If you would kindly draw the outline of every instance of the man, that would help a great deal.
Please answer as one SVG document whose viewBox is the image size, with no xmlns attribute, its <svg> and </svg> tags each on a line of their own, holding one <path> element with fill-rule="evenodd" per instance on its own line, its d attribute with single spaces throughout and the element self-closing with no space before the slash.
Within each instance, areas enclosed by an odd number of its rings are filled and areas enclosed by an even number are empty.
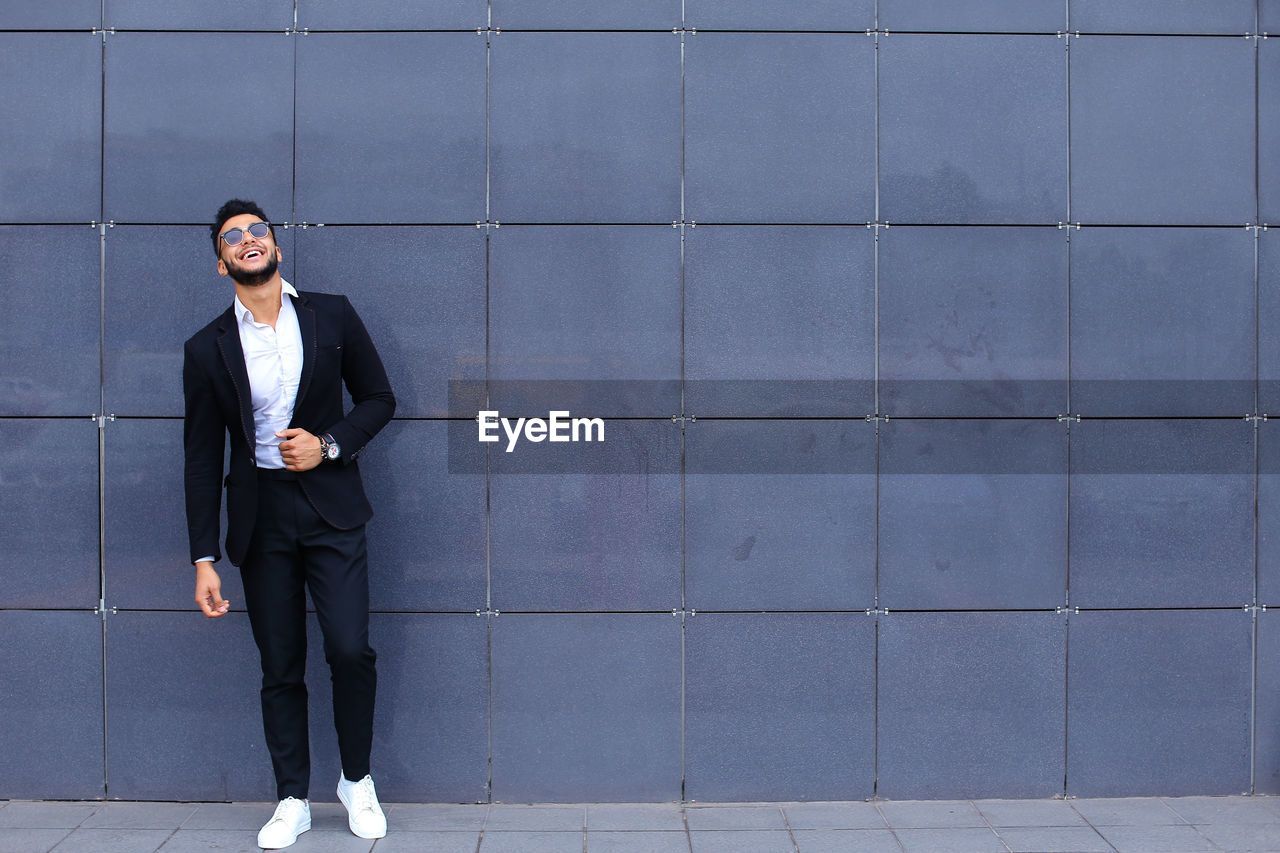
<svg viewBox="0 0 1280 853">
<path fill-rule="evenodd" d="M 396 403 L 377 351 L 352 306 L 344 296 L 296 291 L 277 271 L 282 256 L 264 212 L 253 202 L 234 199 L 221 206 L 211 230 L 219 275 L 230 277 L 236 288 L 232 307 L 186 341 L 183 379 L 186 408 L 184 426 L 186 504 L 191 552 L 196 571 L 195 599 L 207 617 L 218 618 L 228 611 L 216 569 L 225 440 L 230 435 L 230 467 L 227 476 L 227 557 L 241 572 L 249 618 L 262 663 L 261 702 L 266 738 L 276 778 L 279 805 L 258 836 L 259 847 L 285 848 L 310 827 L 307 693 L 303 678 L 306 654 L 304 585 L 310 588 L 333 680 L 333 712 L 343 767 L 336 793 L 348 810 L 350 830 L 362 838 L 382 838 L 387 827 L 369 771 L 376 678 L 374 651 L 368 643 L 368 579 L 364 525 L 372 514 L 355 460 L 368 441 L 391 419 Z M 343 414 L 343 383 L 354 402 L 351 411 Z"/>
</svg>

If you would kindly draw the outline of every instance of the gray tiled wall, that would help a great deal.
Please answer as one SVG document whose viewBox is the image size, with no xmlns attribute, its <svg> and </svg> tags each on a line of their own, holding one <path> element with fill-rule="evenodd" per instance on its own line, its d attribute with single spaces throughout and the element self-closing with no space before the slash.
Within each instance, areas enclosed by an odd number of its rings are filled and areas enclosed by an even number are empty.
<svg viewBox="0 0 1280 853">
<path fill-rule="evenodd" d="M 0 0 L 0 78 L 22 82 L 0 89 L 0 461 L 0 797 L 269 799 L 272 785 L 256 707 L 256 663 L 234 568 L 222 571 L 233 615 L 208 625 L 192 606 L 181 491 L 181 342 L 229 302 L 202 224 L 228 196 L 255 197 L 280 226 L 285 276 L 302 288 L 348 293 L 377 341 L 400 402 L 397 417 L 364 455 L 371 523 L 373 634 L 381 672 L 374 769 L 386 799 L 437 801 L 725 800 L 1163 795 L 1280 792 L 1280 641 L 1269 606 L 1280 604 L 1280 427 L 1280 260 L 1280 56 L 1278 0 L 739 0 L 358 2 L 275 0 L 255 5 L 119 0 L 33 4 Z M 482 446 L 449 384 L 470 382 L 507 410 L 552 401 L 610 419 L 608 449 Z M 322 659 L 310 659 L 316 779 L 338 772 Z"/>
</svg>

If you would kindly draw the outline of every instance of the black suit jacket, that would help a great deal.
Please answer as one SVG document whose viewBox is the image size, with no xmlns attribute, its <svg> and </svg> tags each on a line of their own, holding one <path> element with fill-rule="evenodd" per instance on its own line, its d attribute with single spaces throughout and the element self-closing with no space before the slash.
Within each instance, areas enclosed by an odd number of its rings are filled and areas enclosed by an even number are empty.
<svg viewBox="0 0 1280 853">
<path fill-rule="evenodd" d="M 364 493 L 356 459 L 368 441 L 392 418 L 396 403 L 378 352 L 346 296 L 301 291 L 294 302 L 303 344 L 303 364 L 291 425 L 318 435 L 329 433 L 341 447 L 341 458 L 299 474 L 300 486 L 320 516 L 336 529 L 354 529 L 369 520 L 373 511 Z M 226 476 L 228 526 L 226 544 L 228 559 L 238 567 L 245 556 L 256 518 L 258 492 L 252 405 L 248 376 L 233 306 L 190 338 L 185 344 L 183 379 L 185 403 L 184 437 L 186 507 L 192 560 L 210 555 L 220 558 L 219 535 L 225 440 L 230 435 L 230 469 Z M 343 383 L 355 404 L 349 413 L 343 412 Z"/>
</svg>

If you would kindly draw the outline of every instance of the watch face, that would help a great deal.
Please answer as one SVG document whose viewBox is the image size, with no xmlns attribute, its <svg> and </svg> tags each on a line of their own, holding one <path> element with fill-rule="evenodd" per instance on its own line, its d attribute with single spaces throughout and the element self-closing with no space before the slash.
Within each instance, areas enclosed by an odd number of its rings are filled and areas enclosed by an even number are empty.
<svg viewBox="0 0 1280 853">
<path fill-rule="evenodd" d="M 336 460 L 340 454 L 340 449 L 338 445 L 333 443 L 327 445 L 326 456 L 329 460 Z"/>
</svg>

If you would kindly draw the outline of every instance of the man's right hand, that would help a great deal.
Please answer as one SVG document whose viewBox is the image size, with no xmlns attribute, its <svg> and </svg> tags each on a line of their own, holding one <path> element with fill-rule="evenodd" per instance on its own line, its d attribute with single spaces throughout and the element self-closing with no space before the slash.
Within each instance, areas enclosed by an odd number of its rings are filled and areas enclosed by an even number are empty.
<svg viewBox="0 0 1280 853">
<path fill-rule="evenodd" d="M 213 562 L 201 561 L 196 564 L 196 581 L 195 600 L 206 616 L 210 618 L 217 618 L 228 612 L 230 603 L 220 597 L 220 578 L 213 566 Z"/>
</svg>

